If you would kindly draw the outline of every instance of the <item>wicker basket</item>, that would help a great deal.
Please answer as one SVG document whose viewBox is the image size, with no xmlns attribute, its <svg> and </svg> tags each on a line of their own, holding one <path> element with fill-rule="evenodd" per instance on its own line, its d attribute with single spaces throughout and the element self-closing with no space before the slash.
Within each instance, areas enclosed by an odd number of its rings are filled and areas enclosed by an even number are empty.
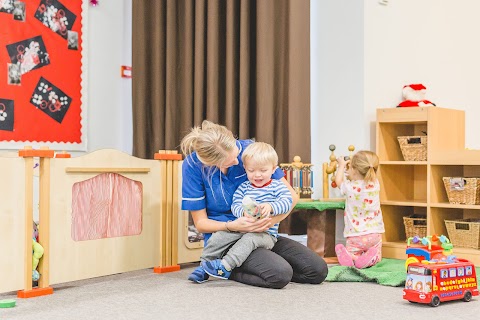
<svg viewBox="0 0 480 320">
<path fill-rule="evenodd" d="M 443 177 L 443 181 L 445 186 L 449 202 L 452 204 L 468 204 L 472 205 L 476 204 L 480 204 L 480 178 L 465 178 L 459 177 L 455 178 L 451 177 Z M 456 181 L 460 180 L 464 183 L 457 183 Z"/>
<path fill-rule="evenodd" d="M 448 234 L 450 240 L 454 246 L 469 248 L 480 249 L 480 219 L 459 219 L 457 220 L 445 220 L 445 223 Z"/>
<path fill-rule="evenodd" d="M 398 136 L 397 138 L 405 161 L 427 161 L 427 136 Z"/>
<path fill-rule="evenodd" d="M 405 231 L 406 237 L 407 239 L 411 237 L 417 236 L 422 237 L 420 238 L 426 237 L 427 232 L 427 228 L 426 217 L 421 215 L 413 214 L 415 215 L 405 216 L 403 218 L 405 227 Z"/>
</svg>

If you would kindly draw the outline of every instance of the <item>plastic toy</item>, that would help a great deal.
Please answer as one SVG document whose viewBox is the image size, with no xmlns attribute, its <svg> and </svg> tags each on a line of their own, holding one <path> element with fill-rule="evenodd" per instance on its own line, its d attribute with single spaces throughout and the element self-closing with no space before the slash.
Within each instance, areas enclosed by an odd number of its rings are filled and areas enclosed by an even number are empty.
<svg viewBox="0 0 480 320">
<path fill-rule="evenodd" d="M 37 282 L 40 278 L 40 274 L 37 270 L 38 264 L 44 253 L 44 249 L 42 245 L 38 242 L 39 240 L 38 224 L 34 221 L 33 220 L 32 249 L 32 280 Z"/>
<path fill-rule="evenodd" d="M 16 303 L 16 300 L 12 299 L 3 299 L 5 300 L 0 300 L 0 308 L 10 308 L 15 307 Z"/>
<path fill-rule="evenodd" d="M 256 219 L 260 219 L 261 217 L 261 212 L 257 203 L 257 202 L 252 199 L 248 196 L 245 196 L 242 201 L 242 206 L 246 213 Z"/>
<path fill-rule="evenodd" d="M 434 235 L 421 238 L 417 236 L 408 238 L 407 241 L 407 246 L 406 253 L 408 257 L 405 263 L 406 270 L 410 264 L 424 261 L 441 262 L 452 262 L 457 258 L 452 255 L 453 251 L 453 246 L 450 241 L 446 236 L 442 235 L 439 237 Z M 441 244 L 432 244 L 432 242 L 438 242 Z"/>
<path fill-rule="evenodd" d="M 403 292 L 403 299 L 413 303 L 417 303 L 428 304 L 433 307 L 438 306 L 441 302 L 461 299 L 467 302 L 471 300 L 473 296 L 479 296 L 477 284 L 477 279 L 474 265 L 470 261 L 463 259 L 455 259 L 455 262 L 439 262 L 425 261 L 422 263 L 412 263 L 408 265 L 406 283 Z"/>
<path fill-rule="evenodd" d="M 331 154 L 329 158 L 330 162 L 328 164 L 327 162 L 323 163 L 323 198 L 329 198 L 328 176 L 332 173 L 331 180 L 331 187 L 336 188 L 337 186 L 335 182 L 335 175 L 337 167 L 337 158 L 334 153 L 336 146 L 332 143 L 329 147 Z M 350 156 L 345 156 L 345 161 L 351 158 L 355 149 L 354 145 L 349 145 L 348 149 L 350 153 Z"/>
<path fill-rule="evenodd" d="M 478 295 L 477 280 L 474 264 L 469 261 L 464 259 L 458 259 L 452 254 L 453 250 L 453 246 L 448 238 L 442 234 L 440 237 L 433 235 L 421 238 L 417 236 L 408 238 L 406 252 L 408 256 L 405 265 L 407 269 L 407 276 L 404 290 L 403 291 L 403 298 L 409 302 L 429 304 L 434 307 L 438 306 L 440 302 L 461 299 L 468 302 L 474 296 Z M 441 244 L 432 244 L 432 242 L 437 242 Z"/>
</svg>

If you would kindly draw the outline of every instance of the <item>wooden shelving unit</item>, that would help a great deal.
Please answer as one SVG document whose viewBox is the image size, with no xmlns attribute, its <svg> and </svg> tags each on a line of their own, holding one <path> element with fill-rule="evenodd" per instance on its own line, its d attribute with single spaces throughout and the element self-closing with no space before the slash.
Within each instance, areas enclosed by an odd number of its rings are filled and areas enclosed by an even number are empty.
<svg viewBox="0 0 480 320">
<path fill-rule="evenodd" d="M 444 219 L 480 218 L 480 205 L 465 205 L 449 204 L 447 195 L 443 182 L 443 176 L 480 177 L 480 150 L 465 150 L 465 112 L 461 110 L 456 110 L 437 107 L 415 107 L 413 108 L 390 108 L 377 110 L 376 137 L 376 151 L 380 159 L 379 178 L 382 187 L 380 196 L 386 231 L 383 240 L 383 257 L 405 259 L 406 239 L 403 217 L 416 213 L 426 215 L 427 219 L 427 234 L 447 234 Z M 426 133 L 428 137 L 426 161 L 404 161 L 397 138 L 399 136 L 420 136 Z M 458 247 L 454 246 L 454 254 L 460 257 L 468 259 L 476 264 L 480 264 L 480 250 Z"/>
</svg>

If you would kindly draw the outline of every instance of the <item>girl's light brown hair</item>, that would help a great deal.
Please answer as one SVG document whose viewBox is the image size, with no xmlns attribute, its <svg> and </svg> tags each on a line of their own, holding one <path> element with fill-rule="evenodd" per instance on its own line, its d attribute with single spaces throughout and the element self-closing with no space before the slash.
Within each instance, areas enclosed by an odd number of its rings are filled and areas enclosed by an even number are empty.
<svg viewBox="0 0 480 320">
<path fill-rule="evenodd" d="M 199 160 L 206 166 L 220 166 L 236 146 L 236 140 L 232 132 L 226 127 L 204 119 L 201 126 L 193 127 L 190 132 L 182 140 L 180 146 L 183 153 L 186 156 L 195 151 L 197 154 Z"/>
<path fill-rule="evenodd" d="M 377 155 L 371 151 L 362 150 L 353 155 L 350 164 L 352 168 L 358 171 L 364 178 L 364 182 L 372 182 L 378 179 L 376 174 L 378 167 L 379 163 L 379 159 Z"/>
</svg>

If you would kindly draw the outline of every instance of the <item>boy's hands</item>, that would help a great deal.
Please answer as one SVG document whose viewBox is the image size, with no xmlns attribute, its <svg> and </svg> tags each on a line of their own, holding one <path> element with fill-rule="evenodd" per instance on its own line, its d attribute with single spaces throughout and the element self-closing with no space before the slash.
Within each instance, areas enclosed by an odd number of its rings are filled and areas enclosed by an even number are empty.
<svg viewBox="0 0 480 320">
<path fill-rule="evenodd" d="M 268 203 L 263 203 L 259 205 L 260 210 L 261 214 L 261 218 L 265 218 L 269 217 L 271 213 L 273 210 L 272 206 Z"/>
<path fill-rule="evenodd" d="M 258 213 L 253 216 L 246 211 L 244 211 L 244 216 L 248 217 L 252 217 L 258 219 L 262 219 L 270 217 L 270 213 L 271 214 L 273 210 L 272 206 L 268 203 L 257 204 L 258 212 Z"/>
</svg>

